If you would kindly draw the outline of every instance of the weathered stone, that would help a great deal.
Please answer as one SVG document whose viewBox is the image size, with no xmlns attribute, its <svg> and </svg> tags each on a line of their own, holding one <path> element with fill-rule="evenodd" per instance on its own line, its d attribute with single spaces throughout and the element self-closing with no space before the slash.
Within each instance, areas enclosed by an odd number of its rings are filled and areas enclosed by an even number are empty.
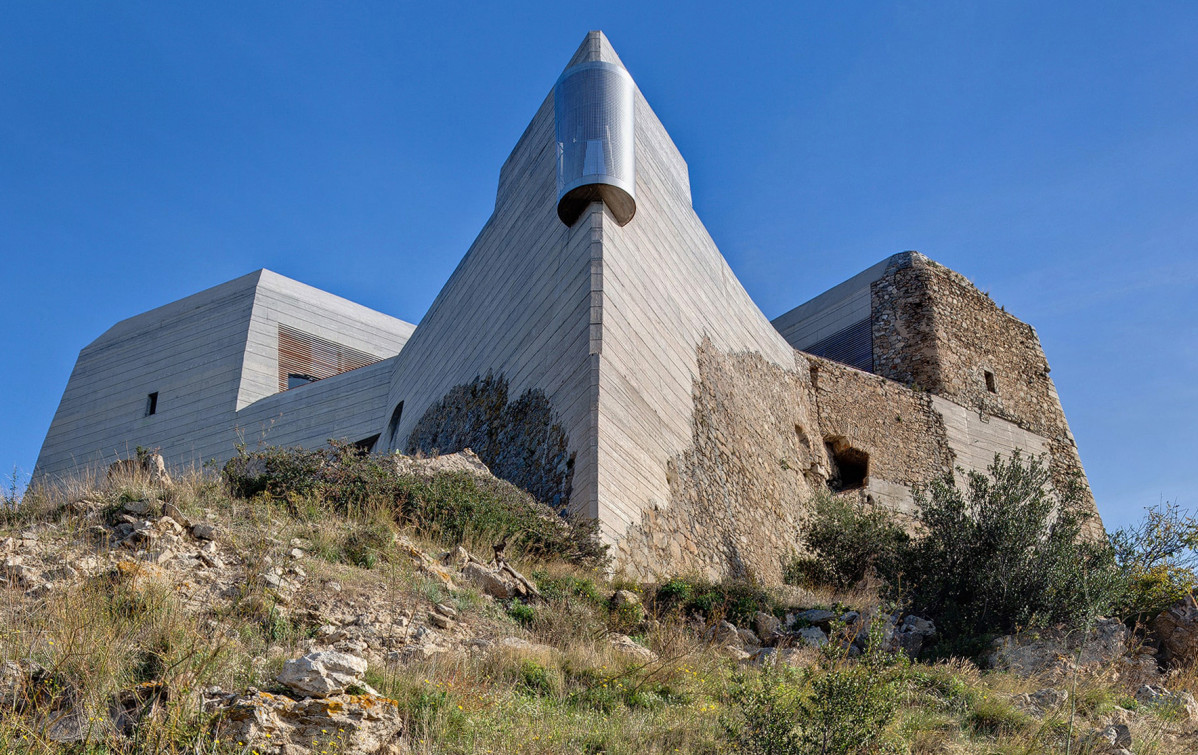
<svg viewBox="0 0 1198 755">
<path fill-rule="evenodd" d="M 922 650 L 929 646 L 936 635 L 936 630 L 933 622 L 914 615 L 908 615 L 896 629 L 893 635 L 893 643 L 897 648 L 912 658 L 918 657 Z"/>
<path fill-rule="evenodd" d="M 1181 602 L 1160 614 L 1152 624 L 1152 631 L 1160 641 L 1160 656 L 1162 661 L 1176 665 L 1185 666 L 1194 664 L 1198 659 L 1198 603 L 1194 596 L 1187 596 Z"/>
<path fill-rule="evenodd" d="M 760 638 L 752 630 L 745 628 L 740 628 L 737 631 L 739 637 L 742 644 L 747 647 L 758 647 L 762 644 Z"/>
<path fill-rule="evenodd" d="M 123 505 L 121 510 L 127 514 L 138 517 L 145 517 L 157 512 L 158 506 L 156 501 L 144 500 L 128 501 Z"/>
<path fill-rule="evenodd" d="M 169 486 L 173 483 L 167 471 L 163 457 L 157 452 L 143 452 L 139 450 L 137 458 L 119 460 L 108 467 L 107 474 L 107 479 L 111 481 L 130 478 L 147 480 L 153 484 Z"/>
<path fill-rule="evenodd" d="M 803 628 L 797 631 L 796 636 L 801 643 L 817 647 L 821 647 L 828 643 L 828 637 L 823 630 L 814 626 Z"/>
<path fill-rule="evenodd" d="M 391 455 L 397 474 L 403 476 L 429 476 L 441 473 L 465 472 L 481 476 L 491 476 L 491 471 L 472 449 L 466 448 L 458 452 L 423 456 L 410 456 L 399 454 Z"/>
<path fill-rule="evenodd" d="M 762 642 L 768 644 L 773 642 L 781 634 L 782 622 L 776 616 L 763 612 L 759 611 L 754 614 L 754 624 L 756 631 Z"/>
<path fill-rule="evenodd" d="M 709 643 L 722 646 L 731 645 L 742 646 L 743 644 L 736 626 L 727 621 L 721 621 L 707 629 L 704 635 L 704 640 Z"/>
<path fill-rule="evenodd" d="M 318 699 L 293 700 L 287 697 L 251 690 L 244 695 L 227 695 L 211 691 L 207 696 L 205 709 L 214 715 L 213 736 L 223 742 L 245 743 L 239 748 L 264 755 L 298 755 L 302 753 L 334 752 L 346 755 L 397 755 L 405 751 L 402 740 L 403 719 L 396 701 L 371 694 L 363 695 L 340 694 Z"/>
<path fill-rule="evenodd" d="M 432 558 L 406 537 L 402 536 L 396 539 L 396 544 L 399 549 L 411 558 L 418 571 L 434 580 L 451 592 L 457 591 L 457 587 L 450 572 L 436 560 Z M 467 564 L 471 560 L 467 555 Z"/>
<path fill-rule="evenodd" d="M 619 652 L 636 660 L 646 662 L 652 662 L 657 660 L 658 656 L 650 649 L 641 645 L 627 635 L 614 633 L 607 636 L 609 644 Z"/>
<path fill-rule="evenodd" d="M 352 686 L 364 687 L 362 680 L 368 666 L 366 660 L 344 653 L 333 651 L 318 651 L 299 658 L 285 662 L 282 670 L 276 680 L 300 695 L 318 697 L 341 694 Z"/>
<path fill-rule="evenodd" d="M 212 541 L 216 539 L 217 534 L 216 529 L 212 524 L 205 522 L 201 522 L 193 525 L 191 529 L 191 534 L 196 538 L 201 540 Z"/>
<path fill-rule="evenodd" d="M 1116 724 L 1106 728 L 1103 733 L 1104 738 L 1111 742 L 1112 745 L 1119 748 L 1129 748 L 1132 744 L 1132 737 L 1128 726 L 1121 724 Z"/>
<path fill-rule="evenodd" d="M 1061 708 L 1068 700 L 1069 694 L 1064 690 L 1048 687 L 1029 693 L 1017 695 L 1011 701 L 1018 706 L 1027 710 L 1038 718 L 1042 718 L 1047 714 Z"/>
<path fill-rule="evenodd" d="M 830 631 L 831 623 L 838 616 L 830 611 L 822 609 L 810 609 L 795 614 L 794 621 L 801 626 L 808 625 L 818 627 L 826 632 Z"/>
<path fill-rule="evenodd" d="M 1198 704 L 1192 694 L 1187 692 L 1171 692 L 1164 687 L 1153 685 L 1142 685 L 1136 692 L 1135 699 L 1140 703 L 1151 707 L 1155 707 L 1178 711 L 1184 715 L 1187 720 L 1192 721 L 1198 720 Z"/>
<path fill-rule="evenodd" d="M 1051 671 L 1056 674 L 1066 673 L 1076 665 L 1085 668 L 1094 668 L 1114 663 L 1122 657 L 1127 649 L 1129 632 L 1124 624 L 1117 619 L 1099 618 L 1083 640 L 1079 634 L 1059 629 L 1027 631 L 996 640 L 987 659 L 991 666 L 1027 675 Z"/>
<path fill-rule="evenodd" d="M 507 578 L 499 572 L 480 563 L 471 561 L 461 572 L 464 579 L 473 584 L 483 593 L 499 599 L 509 599 L 517 595 L 517 589 L 513 580 Z"/>
</svg>

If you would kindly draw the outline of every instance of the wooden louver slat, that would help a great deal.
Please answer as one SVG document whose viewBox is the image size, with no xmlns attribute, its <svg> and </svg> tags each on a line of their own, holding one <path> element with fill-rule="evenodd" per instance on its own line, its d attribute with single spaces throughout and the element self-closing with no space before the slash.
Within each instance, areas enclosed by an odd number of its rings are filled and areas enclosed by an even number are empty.
<svg viewBox="0 0 1198 755">
<path fill-rule="evenodd" d="M 380 361 L 380 357 L 309 334 L 287 325 L 278 324 L 279 373 L 279 391 L 288 390 L 288 375 L 306 375 L 314 380 L 319 380 Z"/>
</svg>

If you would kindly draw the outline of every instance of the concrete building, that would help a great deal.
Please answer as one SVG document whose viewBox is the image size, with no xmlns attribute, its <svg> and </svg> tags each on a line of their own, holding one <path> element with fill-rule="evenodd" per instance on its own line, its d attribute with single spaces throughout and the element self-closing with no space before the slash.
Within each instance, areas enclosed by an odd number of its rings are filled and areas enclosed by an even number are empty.
<svg viewBox="0 0 1198 755">
<path fill-rule="evenodd" d="M 160 447 L 171 465 L 228 459 L 239 442 L 311 446 L 333 438 L 371 445 L 376 451 L 449 452 L 470 446 L 497 472 L 553 507 L 597 518 L 625 571 L 643 577 L 693 569 L 715 575 L 745 572 L 776 579 L 783 556 L 796 549 L 808 497 L 824 486 L 905 512 L 912 506 L 911 488 L 959 467 L 976 470 L 1015 448 L 1046 455 L 1058 480 L 1083 471 L 1034 330 L 1001 310 L 962 277 L 912 251 L 893 256 L 771 322 L 747 295 L 692 208 L 687 164 L 603 34 L 589 33 L 501 168 L 494 212 L 417 327 L 263 270 L 119 324 L 83 350 L 43 447 L 35 475 L 43 481 L 128 454 L 131 446 Z"/>
</svg>

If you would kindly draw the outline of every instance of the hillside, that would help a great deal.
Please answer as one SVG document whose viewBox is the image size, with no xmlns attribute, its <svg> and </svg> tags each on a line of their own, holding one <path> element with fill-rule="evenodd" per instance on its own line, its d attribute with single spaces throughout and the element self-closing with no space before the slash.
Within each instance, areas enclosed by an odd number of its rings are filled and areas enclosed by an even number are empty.
<svg viewBox="0 0 1198 755">
<path fill-rule="evenodd" d="M 304 455 L 272 450 L 235 459 L 222 475 L 212 469 L 171 481 L 152 464 L 128 464 L 110 479 L 82 481 L 56 491 L 32 491 L 4 516 L 0 534 L 0 749 L 5 752 L 212 753 L 804 753 L 827 752 L 998 753 L 1191 753 L 1198 750 L 1198 674 L 1186 663 L 1165 672 L 1120 621 L 1098 620 L 1069 636 L 1048 630 L 998 640 L 991 658 L 1004 670 L 981 670 L 969 660 L 911 660 L 938 640 L 933 622 L 890 609 L 869 581 L 844 590 L 705 581 L 683 575 L 662 584 L 639 584 L 612 577 L 591 526 L 565 523 L 524 493 L 492 476 L 470 453 L 432 459 L 355 456 L 348 448 Z"/>
</svg>

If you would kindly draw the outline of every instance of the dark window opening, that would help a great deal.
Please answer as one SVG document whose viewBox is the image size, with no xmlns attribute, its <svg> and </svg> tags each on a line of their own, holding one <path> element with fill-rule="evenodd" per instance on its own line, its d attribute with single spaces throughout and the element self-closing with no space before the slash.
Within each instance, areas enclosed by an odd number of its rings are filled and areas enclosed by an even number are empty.
<svg viewBox="0 0 1198 755">
<path fill-rule="evenodd" d="M 865 486 L 869 471 L 869 455 L 864 451 L 851 447 L 844 438 L 831 438 L 825 443 L 832 470 L 826 483 L 833 492 L 838 492 L 859 489 Z"/>
<path fill-rule="evenodd" d="M 287 376 L 287 389 L 289 390 L 318 380 L 318 378 L 310 375 L 298 373 L 289 373 Z"/>
<path fill-rule="evenodd" d="M 352 445 L 356 453 L 360 455 L 365 455 L 372 452 L 380 436 L 378 433 L 354 442 Z"/>
<path fill-rule="evenodd" d="M 400 401 L 396 406 L 393 411 L 387 427 L 386 436 L 387 444 L 386 448 L 379 450 L 395 450 L 400 422 L 402 417 L 404 402 Z"/>
<path fill-rule="evenodd" d="M 993 372 L 986 370 L 984 373 L 985 382 L 987 390 L 992 393 L 997 393 L 996 378 Z"/>
<path fill-rule="evenodd" d="M 147 398 L 145 416 L 150 416 L 156 414 L 159 392 L 151 392 Z"/>
</svg>

